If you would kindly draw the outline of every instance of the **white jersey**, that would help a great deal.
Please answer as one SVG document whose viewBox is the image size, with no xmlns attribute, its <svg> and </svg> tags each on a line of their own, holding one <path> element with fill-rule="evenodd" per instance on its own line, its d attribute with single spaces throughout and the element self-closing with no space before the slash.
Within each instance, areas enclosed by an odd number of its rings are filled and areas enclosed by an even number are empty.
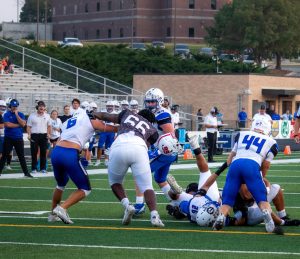
<svg viewBox="0 0 300 259">
<path fill-rule="evenodd" d="M 157 128 L 159 136 L 163 135 L 164 133 L 161 127 L 160 126 L 168 123 L 172 123 L 172 117 L 170 111 L 167 109 L 162 107 L 154 113 L 157 123 L 155 125 L 156 129 Z"/>
<path fill-rule="evenodd" d="M 61 132 L 56 130 L 59 129 L 61 130 L 62 126 L 62 123 L 60 119 L 58 118 L 57 117 L 54 121 L 54 119 L 50 118 L 51 126 L 52 127 L 51 130 L 51 134 L 50 139 L 55 139 L 59 137 L 60 137 Z"/>
<path fill-rule="evenodd" d="M 264 120 L 265 119 L 269 121 L 271 124 L 272 120 L 272 119 L 270 115 L 265 113 L 266 114 L 262 114 L 258 113 L 254 115 L 253 120 L 259 119 L 263 119 Z"/>
<path fill-rule="evenodd" d="M 278 149 L 276 141 L 270 137 L 253 131 L 242 131 L 237 135 L 235 139 L 235 143 L 232 151 L 236 153 L 236 155 L 233 159 L 233 161 L 240 158 L 249 159 L 256 161 L 260 166 L 264 160 L 270 161 L 278 154 Z"/>
<path fill-rule="evenodd" d="M 94 129 L 91 123 L 90 119 L 86 113 L 78 113 L 65 122 L 62 126 L 61 140 L 66 140 L 80 145 L 81 150 L 84 146 L 89 140 L 93 135 L 94 131 Z"/>
<path fill-rule="evenodd" d="M 75 109 L 72 108 L 74 107 L 70 107 L 70 115 L 75 116 L 80 113 L 86 113 L 85 110 L 80 107 L 79 108 L 75 110 Z"/>
</svg>

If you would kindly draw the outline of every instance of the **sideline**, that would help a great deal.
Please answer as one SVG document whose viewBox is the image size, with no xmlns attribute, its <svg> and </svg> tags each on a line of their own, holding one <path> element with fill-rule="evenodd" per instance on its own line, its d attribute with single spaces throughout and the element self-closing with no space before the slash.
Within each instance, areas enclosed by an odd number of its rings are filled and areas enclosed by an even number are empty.
<svg viewBox="0 0 300 259">
<path fill-rule="evenodd" d="M 192 164 L 172 164 L 170 170 L 194 169 L 197 169 L 197 165 L 196 162 Z M 31 178 L 24 177 L 24 173 L 15 173 L 13 174 L 3 174 L 0 176 L 0 180 L 3 179 L 33 179 Z M 280 160 L 275 160 L 270 163 L 272 164 L 294 164 L 299 163 L 300 165 L 300 159 L 278 159 Z M 104 169 L 88 169 L 87 171 L 89 175 L 103 174 L 107 174 L 107 170 L 106 168 Z M 53 172 L 49 172 L 45 174 L 39 173 L 37 173 L 33 174 L 34 178 L 54 177 Z M 217 163 L 208 163 L 209 168 L 216 168 L 222 165 L 223 163 L 224 162 L 219 162 Z M 131 172 L 131 170 L 128 171 Z"/>
</svg>

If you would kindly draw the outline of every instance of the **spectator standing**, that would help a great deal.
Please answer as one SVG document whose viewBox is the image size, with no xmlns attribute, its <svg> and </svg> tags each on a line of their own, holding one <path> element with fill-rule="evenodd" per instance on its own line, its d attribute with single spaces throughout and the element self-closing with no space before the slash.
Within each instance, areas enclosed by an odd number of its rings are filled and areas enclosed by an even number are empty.
<svg viewBox="0 0 300 259">
<path fill-rule="evenodd" d="M 217 117 L 218 111 L 216 107 L 212 107 L 214 108 L 211 108 L 210 113 L 205 117 L 204 124 L 206 129 L 208 144 L 208 162 L 215 162 L 213 159 L 213 154 L 215 153 L 216 149 L 217 134 L 218 130 L 218 126 Z"/>
<path fill-rule="evenodd" d="M 163 102 L 162 107 L 168 110 L 168 111 L 172 110 L 170 108 L 170 103 L 168 99 L 168 98 L 165 97 Z"/>
<path fill-rule="evenodd" d="M 50 142 L 54 148 L 59 138 L 61 133 L 62 123 L 61 121 L 58 117 L 58 112 L 56 110 L 52 110 L 50 115 L 51 129 Z"/>
<path fill-rule="evenodd" d="M 246 122 L 248 117 L 246 111 L 245 112 L 245 107 L 242 107 L 242 109 L 238 114 L 238 118 L 239 128 L 245 128 L 246 126 Z"/>
<path fill-rule="evenodd" d="M 288 111 L 287 109 L 286 113 L 283 114 L 281 118 L 283 119 L 281 120 L 287 120 L 291 121 L 293 117 L 290 113 L 289 109 Z"/>
<path fill-rule="evenodd" d="M 265 119 L 271 123 L 272 126 L 272 119 L 269 114 L 266 113 L 266 106 L 264 104 L 262 105 L 261 106 L 258 113 L 255 114 L 252 120 L 255 121 L 253 120 L 260 119 Z"/>
<path fill-rule="evenodd" d="M 70 105 L 65 105 L 64 108 L 64 115 L 60 116 L 59 117 L 59 118 L 63 124 L 66 120 L 67 120 L 73 116 L 70 114 Z"/>
<path fill-rule="evenodd" d="M 10 110 L 5 113 L 3 117 L 4 127 L 4 136 L 3 153 L 0 162 L 0 176 L 3 169 L 8 156 L 11 152 L 13 148 L 15 148 L 21 167 L 25 177 L 33 177 L 28 171 L 24 154 L 24 150 L 23 129 L 26 124 L 26 122 L 24 114 L 18 111 L 19 103 L 17 99 L 11 99 L 9 106 Z"/>
<path fill-rule="evenodd" d="M 40 149 L 40 168 L 42 173 L 47 173 L 46 168 L 46 154 L 48 143 L 48 139 L 50 139 L 51 131 L 51 123 L 49 114 L 46 113 L 46 106 L 43 101 L 39 101 L 36 107 L 37 112 L 31 113 L 28 119 L 27 124 L 27 128 L 28 138 L 30 141 L 31 152 L 32 162 L 32 171 L 33 173 L 37 172 L 37 159 L 38 149 Z"/>
<path fill-rule="evenodd" d="M 85 112 L 84 109 L 83 110 L 80 106 L 80 100 L 76 98 L 75 97 L 72 101 L 72 107 L 70 109 L 70 114 L 71 116 L 75 116 L 81 112 Z"/>
<path fill-rule="evenodd" d="M 175 130 L 178 130 L 180 121 L 179 113 L 178 113 L 176 108 L 174 105 L 171 109 L 171 117 L 173 126 Z"/>
<path fill-rule="evenodd" d="M 298 112 L 297 110 L 295 118 L 294 131 L 294 135 L 295 141 L 296 143 L 300 143 L 300 131 L 299 133 L 300 127 L 300 107 L 299 105 Z"/>
<path fill-rule="evenodd" d="M 280 115 L 276 113 L 275 108 L 275 106 L 273 105 L 271 105 L 269 111 L 268 109 L 267 114 L 269 114 L 272 120 L 280 120 Z"/>
<path fill-rule="evenodd" d="M 198 127 L 198 131 L 201 131 L 203 127 L 203 120 L 204 122 L 203 117 L 202 109 L 200 109 L 202 108 L 198 109 L 197 115 Z"/>
</svg>

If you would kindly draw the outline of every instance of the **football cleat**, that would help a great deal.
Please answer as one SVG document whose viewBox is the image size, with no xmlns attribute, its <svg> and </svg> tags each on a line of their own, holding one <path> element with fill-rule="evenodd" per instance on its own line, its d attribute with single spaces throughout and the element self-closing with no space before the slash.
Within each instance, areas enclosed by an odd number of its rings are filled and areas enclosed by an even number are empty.
<svg viewBox="0 0 300 259">
<path fill-rule="evenodd" d="M 156 214 L 151 217 L 151 222 L 152 226 L 157 227 L 164 227 L 164 225 L 160 218 L 158 214 Z"/>
<path fill-rule="evenodd" d="M 124 212 L 124 217 L 123 215 L 122 224 L 125 225 L 129 225 L 131 221 L 133 214 L 134 216 L 135 211 L 135 207 L 133 205 L 129 204 L 126 208 Z"/>
<path fill-rule="evenodd" d="M 284 233 L 283 229 L 279 226 L 275 226 L 275 227 L 272 233 L 279 235 L 284 235 Z"/>
<path fill-rule="evenodd" d="M 198 148 L 200 148 L 199 141 L 199 136 L 197 134 L 193 135 L 189 135 L 188 133 L 188 140 L 190 144 L 192 150 L 194 150 Z"/>
<path fill-rule="evenodd" d="M 95 166 L 100 166 L 101 164 L 101 162 L 100 161 L 96 161 L 94 165 Z"/>
<path fill-rule="evenodd" d="M 73 222 L 70 218 L 68 214 L 65 209 L 58 205 L 57 205 L 55 209 L 53 210 L 53 214 L 57 216 L 66 224 L 73 224 Z"/>
<path fill-rule="evenodd" d="M 170 185 L 171 189 L 174 194 L 181 194 L 183 191 L 182 187 L 178 184 L 174 176 L 170 174 L 168 174 L 167 179 L 168 184 Z"/>
<path fill-rule="evenodd" d="M 134 215 L 140 215 L 144 213 L 145 213 L 145 204 L 143 203 L 137 203 L 139 204 L 134 204 L 135 211 Z"/>
<path fill-rule="evenodd" d="M 212 227 L 213 230 L 217 230 L 217 231 L 222 229 L 224 227 L 225 223 L 225 219 L 226 219 L 224 215 L 221 212 L 217 218 Z"/>
<path fill-rule="evenodd" d="M 271 216 L 271 214 L 267 209 L 263 209 L 262 211 L 265 225 L 266 230 L 268 233 L 272 233 L 275 229 L 275 225 L 273 220 Z"/>
<path fill-rule="evenodd" d="M 48 222 L 54 222 L 61 221 L 59 217 L 56 215 L 52 213 L 51 212 L 48 216 Z"/>
<path fill-rule="evenodd" d="M 9 165 L 7 165 L 3 168 L 7 170 L 12 170 L 11 166 Z"/>
</svg>

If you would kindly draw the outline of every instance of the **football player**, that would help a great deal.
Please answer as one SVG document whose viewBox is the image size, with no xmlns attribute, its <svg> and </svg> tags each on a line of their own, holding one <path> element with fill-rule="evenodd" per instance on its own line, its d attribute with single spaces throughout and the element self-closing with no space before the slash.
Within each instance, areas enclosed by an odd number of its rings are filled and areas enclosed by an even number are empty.
<svg viewBox="0 0 300 259">
<path fill-rule="evenodd" d="M 267 199 L 267 190 L 262 175 L 266 175 L 268 169 L 269 169 L 271 160 L 278 154 L 278 147 L 276 141 L 269 136 L 271 129 L 270 121 L 260 118 L 253 121 L 252 126 L 250 131 L 245 131 L 241 132 L 236 136 L 234 146 L 231 155 L 233 157 L 232 162 L 230 165 L 222 195 L 223 197 L 223 204 L 220 209 L 220 213 L 213 226 L 213 230 L 219 230 L 223 228 L 225 224 L 225 220 L 234 204 L 237 195 L 240 189 L 242 182 L 246 184 L 248 189 L 258 205 L 262 212 L 265 224 L 266 231 L 270 233 L 277 233 L 281 232 L 280 228 L 276 228 L 273 220 L 271 216 L 272 210 L 270 204 Z"/>
<path fill-rule="evenodd" d="M 133 100 L 135 99 L 131 100 L 129 104 L 129 108 L 132 112 L 137 113 L 138 113 L 139 109 L 138 111 L 138 105 L 139 105 L 137 100 Z"/>
<path fill-rule="evenodd" d="M 142 110 L 137 114 L 127 109 L 122 111 L 120 114 L 96 113 L 93 115 L 97 118 L 107 121 L 120 124 L 118 133 L 116 139 L 112 145 L 110 151 L 110 157 L 108 167 L 109 182 L 113 192 L 124 207 L 124 214 L 122 222 L 124 225 L 128 225 L 131 221 L 132 216 L 135 212 L 135 207 L 129 202 L 122 183 L 129 167 L 131 168 L 137 187 L 145 197 L 146 202 L 151 214 L 151 224 L 156 227 L 164 227 L 156 208 L 156 198 L 152 184 L 152 177 L 149 163 L 148 150 L 148 146 L 155 143 L 158 138 L 158 133 L 156 128 L 151 124 L 155 122 L 155 115 L 146 109 Z"/>
<path fill-rule="evenodd" d="M 52 201 L 52 212 L 48 218 L 48 222 L 56 221 L 58 216 L 65 224 L 71 224 L 73 223 L 69 216 L 68 217 L 67 209 L 81 200 L 90 194 L 91 188 L 88 176 L 86 171 L 84 168 L 86 160 L 79 160 L 79 154 L 85 144 L 92 136 L 95 130 L 99 130 L 104 132 L 109 131 L 117 131 L 117 127 L 107 125 L 102 121 L 94 119 L 86 113 L 81 112 L 76 114 L 65 123 L 63 124 L 60 139 L 52 152 L 51 159 L 55 178 L 57 185 L 54 191 Z M 69 180 L 70 177 L 78 189 L 74 192 L 62 203 L 61 202 L 64 190 Z"/>
<path fill-rule="evenodd" d="M 300 131 L 299 133 L 300 127 L 300 105 L 296 114 L 296 117 L 294 127 L 294 135 L 295 141 L 296 143 L 300 143 Z"/>
<path fill-rule="evenodd" d="M 169 192 L 169 196 L 173 199 L 172 203 L 173 207 L 171 205 L 167 205 L 167 209 L 169 214 L 173 215 L 178 218 L 182 217 L 182 214 L 188 217 L 191 222 L 195 222 L 201 226 L 211 226 L 215 220 L 218 215 L 218 209 L 220 206 L 220 196 L 218 188 L 216 181 L 209 181 L 213 176 L 210 171 L 206 160 L 201 152 L 198 140 L 198 134 L 193 136 L 188 136 L 189 142 L 194 153 L 196 157 L 196 162 L 200 173 L 199 176 L 199 183 L 188 186 L 185 193 L 177 183 L 175 179 L 172 175 L 168 175 L 167 181 L 170 185 L 171 189 Z M 205 192 L 201 187 L 198 191 L 198 186 L 206 186 L 207 188 Z M 176 208 L 179 208 L 179 214 Z"/>
<path fill-rule="evenodd" d="M 144 99 L 144 107 L 149 110 L 155 115 L 156 121 L 155 127 L 157 128 L 159 135 L 167 133 L 171 133 L 175 139 L 174 128 L 172 122 L 171 115 L 169 111 L 162 107 L 164 99 L 164 94 L 160 89 L 156 88 L 150 88 L 146 93 Z M 151 170 L 154 174 L 154 179 L 161 189 L 167 198 L 167 199 L 171 201 L 168 193 L 170 189 L 170 186 L 167 181 L 167 177 L 171 164 L 177 160 L 177 155 L 178 154 L 174 153 L 170 155 L 160 154 L 157 151 L 157 147 L 152 146 L 153 150 L 150 155 L 151 162 L 150 163 Z M 135 215 L 144 213 L 145 209 L 143 200 L 143 196 L 137 188 L 137 194 L 135 207 L 136 209 Z"/>
</svg>

